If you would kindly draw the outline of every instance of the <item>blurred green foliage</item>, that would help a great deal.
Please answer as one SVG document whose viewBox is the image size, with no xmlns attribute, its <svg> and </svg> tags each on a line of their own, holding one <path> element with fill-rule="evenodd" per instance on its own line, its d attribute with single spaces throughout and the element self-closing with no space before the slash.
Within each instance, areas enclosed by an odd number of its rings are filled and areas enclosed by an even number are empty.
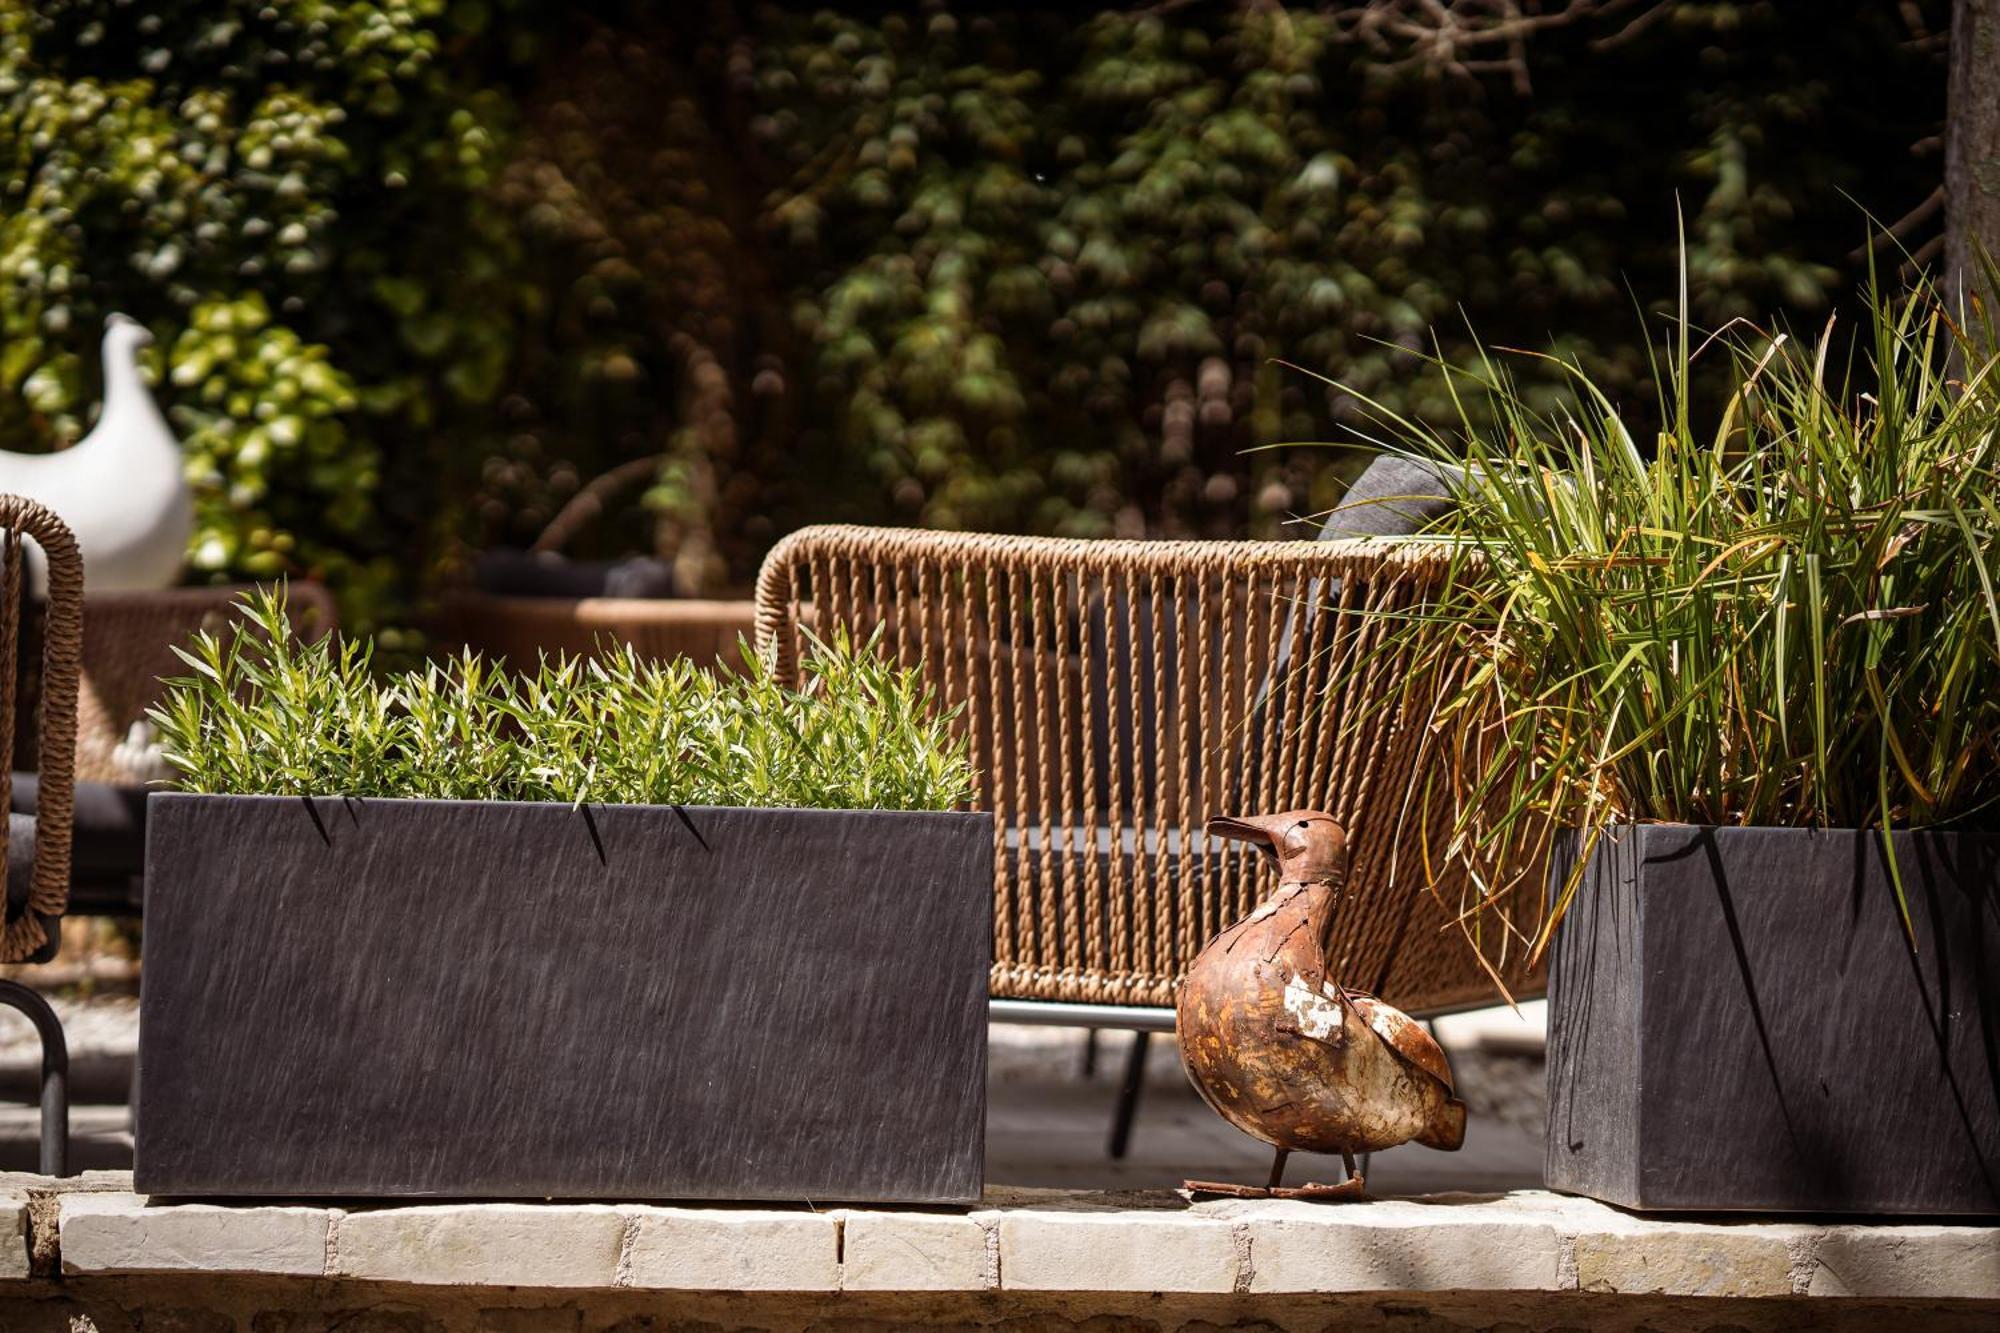
<svg viewBox="0 0 2000 1333">
<path fill-rule="evenodd" d="M 745 581 L 772 538 L 802 520 L 844 519 L 1101 535 L 1275 535 L 1337 494 L 1333 455 L 1256 446 L 1337 435 L 1357 404 L 1273 362 L 1294 361 L 1412 414 L 1443 414 L 1440 383 L 1406 355 L 1436 328 L 1448 359 L 1484 340 L 1580 355 L 1610 386 L 1640 394 L 1646 357 L 1632 291 L 1673 290 L 1676 204 L 1685 212 L 1696 316 L 1708 324 L 1776 311 L 1815 325 L 1858 276 L 1863 207 L 1896 218 L 1936 184 L 1938 159 L 1911 152 L 1942 119 L 1942 73 L 1893 0 L 1867 0 L 1837 21 L 1783 0 L 1678 3 L 1642 26 L 1580 21 L 1533 38 L 1531 93 L 1498 76 L 1464 79 L 1348 41 L 1339 6 L 1216 3 L 1147 8 L 544 4 L 526 0 L 0 0 L 0 448 L 51 448 L 82 433 L 96 398 L 95 336 L 105 312 L 124 308 L 162 334 L 164 386 L 202 497 L 195 567 L 217 579 L 286 571 L 327 576 L 361 621 L 398 609 L 462 543 L 530 542 L 580 487 L 622 461 L 658 455 L 658 481 L 579 537 L 578 547 L 659 546 L 691 587 Z"/>
<path fill-rule="evenodd" d="M 453 520 L 439 481 L 465 450 L 478 450 L 516 340 L 512 327 L 522 303 L 510 224 L 490 188 L 512 123 L 499 81 L 513 64 L 481 5 L 446 5 L 444 0 L 125 3 L 115 0 L 0 0 L 0 448 L 31 449 L 65 445 L 86 431 L 100 391 L 95 346 L 106 313 L 123 309 L 160 334 L 159 395 L 186 444 L 199 508 L 191 560 L 198 574 L 226 579 L 295 571 L 328 578 L 355 620 L 372 622 L 407 592 L 411 553 L 432 547 Z"/>
</svg>

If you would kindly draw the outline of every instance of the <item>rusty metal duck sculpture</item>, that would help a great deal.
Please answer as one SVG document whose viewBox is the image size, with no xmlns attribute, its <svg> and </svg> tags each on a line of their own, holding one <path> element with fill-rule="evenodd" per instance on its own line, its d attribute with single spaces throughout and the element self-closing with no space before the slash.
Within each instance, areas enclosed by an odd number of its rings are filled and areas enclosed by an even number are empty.
<svg viewBox="0 0 2000 1333">
<path fill-rule="evenodd" d="M 1362 1197 L 1365 1184 L 1354 1157 L 1412 1140 L 1445 1151 L 1462 1146 L 1466 1115 L 1441 1048 L 1425 1030 L 1400 1011 L 1327 975 L 1328 930 L 1345 883 L 1346 833 L 1330 816 L 1312 810 L 1207 821 L 1209 834 L 1249 841 L 1278 863 L 1282 883 L 1255 911 L 1214 938 L 1193 961 L 1177 998 L 1177 1034 L 1185 1069 L 1205 1101 L 1233 1126 L 1277 1149 L 1269 1183 L 1263 1187 L 1188 1181 L 1192 1194 L 1336 1200 Z M 1348 1177 L 1340 1184 L 1281 1188 L 1287 1157 L 1293 1151 L 1340 1154 Z"/>
</svg>

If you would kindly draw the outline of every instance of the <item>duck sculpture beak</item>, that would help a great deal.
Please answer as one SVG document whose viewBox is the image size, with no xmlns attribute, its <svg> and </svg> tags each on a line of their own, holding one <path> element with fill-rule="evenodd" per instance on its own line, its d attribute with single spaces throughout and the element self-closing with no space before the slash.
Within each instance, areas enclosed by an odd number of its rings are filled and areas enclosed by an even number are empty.
<svg viewBox="0 0 2000 1333">
<path fill-rule="evenodd" d="M 1246 842 L 1252 845 L 1275 862 L 1279 858 L 1274 839 L 1284 829 L 1283 817 L 1263 816 L 1244 817 L 1224 816 L 1212 816 L 1206 821 L 1205 830 L 1209 835 Z"/>
<path fill-rule="evenodd" d="M 1276 814 L 1245 817 L 1219 816 L 1207 820 L 1206 829 L 1211 835 L 1246 841 L 1276 861 L 1287 881 L 1310 879 L 1318 883 L 1339 884 L 1344 880 L 1346 865 L 1346 832 L 1339 823 L 1324 813 L 1312 810 L 1297 810 Z"/>
<path fill-rule="evenodd" d="M 130 330 L 128 337 L 133 346 L 149 346 L 153 340 L 151 332 L 139 321 L 121 312 L 112 312 L 105 318 L 105 330 L 107 335 L 120 330 Z"/>
</svg>

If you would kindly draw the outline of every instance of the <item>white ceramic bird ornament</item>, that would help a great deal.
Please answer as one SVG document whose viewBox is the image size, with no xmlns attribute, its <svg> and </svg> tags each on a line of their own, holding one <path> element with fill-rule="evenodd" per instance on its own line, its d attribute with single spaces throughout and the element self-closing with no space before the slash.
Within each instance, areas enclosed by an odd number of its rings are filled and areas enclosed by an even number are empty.
<svg viewBox="0 0 2000 1333">
<path fill-rule="evenodd" d="M 102 346 L 105 393 L 103 408 L 95 427 L 71 448 L 46 455 L 0 451 L 0 491 L 35 499 L 54 511 L 74 533 L 83 559 L 87 593 L 158 590 L 179 582 L 193 521 L 192 501 L 179 445 L 141 376 L 137 353 L 153 341 L 150 332 L 137 321 L 116 312 L 108 317 Z M 45 577 L 38 557 L 30 562 L 35 593 L 45 592 Z"/>
</svg>

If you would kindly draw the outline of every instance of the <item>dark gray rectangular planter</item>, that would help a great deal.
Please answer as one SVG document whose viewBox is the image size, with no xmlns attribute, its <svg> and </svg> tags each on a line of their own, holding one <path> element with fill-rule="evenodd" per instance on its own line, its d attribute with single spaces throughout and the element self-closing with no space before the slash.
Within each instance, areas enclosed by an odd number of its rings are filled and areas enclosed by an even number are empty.
<svg viewBox="0 0 2000 1333">
<path fill-rule="evenodd" d="M 1901 923 L 1883 839 L 1873 832 L 1644 825 L 1615 830 L 1598 845 L 1553 950 L 1549 995 L 1547 1182 L 1552 1187 L 1639 1209 L 1990 1215 L 2000 1211 L 2000 836 L 1924 832 L 1893 835 L 1916 935 L 1914 952 Z M 1551 866 L 1552 879 L 1574 865 L 1574 837 Z"/>
<path fill-rule="evenodd" d="M 991 952 L 992 821 L 982 814 L 153 795 L 149 807 L 135 1188 L 158 1195 L 702 1198 L 967 1203 L 980 1196 L 983 1172 L 987 999 Z"/>
</svg>

